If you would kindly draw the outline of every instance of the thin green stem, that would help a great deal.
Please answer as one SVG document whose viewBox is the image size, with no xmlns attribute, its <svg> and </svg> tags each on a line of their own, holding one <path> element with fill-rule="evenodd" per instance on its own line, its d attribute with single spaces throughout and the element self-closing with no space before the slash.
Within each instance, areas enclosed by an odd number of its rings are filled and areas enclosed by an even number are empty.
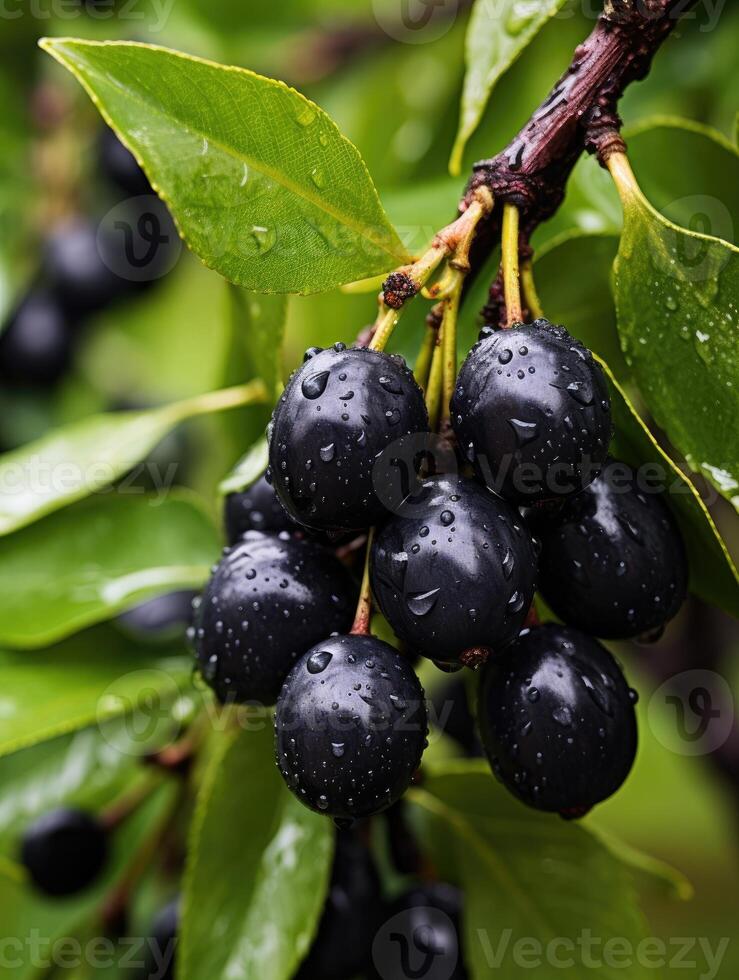
<svg viewBox="0 0 739 980">
<path fill-rule="evenodd" d="M 370 528 L 368 535 L 363 575 L 359 598 L 354 620 L 350 633 L 354 635 L 370 635 L 371 631 L 372 605 L 372 599 L 370 579 L 370 564 L 371 552 L 374 536 L 374 528 Z"/>
<path fill-rule="evenodd" d="M 462 289 L 465 277 L 463 272 L 455 271 L 456 278 L 449 297 L 445 303 L 442 327 L 442 401 L 441 410 L 443 419 L 449 416 L 449 408 L 454 392 L 457 374 L 457 325 Z"/>
<path fill-rule="evenodd" d="M 401 314 L 401 310 L 383 308 L 377 320 L 373 338 L 369 346 L 370 349 L 380 351 L 384 350 L 396 326 Z"/>
<path fill-rule="evenodd" d="M 533 272 L 533 266 L 531 260 L 527 259 L 521 265 L 520 274 L 521 288 L 523 295 L 525 304 L 534 320 L 544 316 L 543 308 L 537 292 Z"/>
<path fill-rule="evenodd" d="M 509 327 L 522 321 L 522 313 L 519 278 L 519 213 L 515 205 L 508 203 L 504 204 L 502 231 L 502 258 L 504 291 L 507 319 L 506 325 Z"/>
<path fill-rule="evenodd" d="M 444 327 L 442 326 L 436 341 L 436 345 L 433 352 L 428 384 L 426 391 L 426 402 L 429 418 L 430 430 L 435 431 L 438 425 L 441 401 L 443 374 L 443 335 Z"/>
</svg>

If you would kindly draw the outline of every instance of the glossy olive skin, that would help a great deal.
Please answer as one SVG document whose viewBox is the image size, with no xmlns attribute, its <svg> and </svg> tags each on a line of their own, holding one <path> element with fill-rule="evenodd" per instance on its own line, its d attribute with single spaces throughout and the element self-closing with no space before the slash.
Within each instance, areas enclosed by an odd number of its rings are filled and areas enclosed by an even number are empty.
<svg viewBox="0 0 739 980">
<path fill-rule="evenodd" d="M 636 699 L 613 656 L 599 642 L 570 627 L 549 624 L 526 630 L 498 656 L 486 663 L 481 680 L 477 718 L 483 744 L 494 773 L 514 795 L 530 806 L 570 817 L 580 816 L 612 794 L 622 785 L 632 766 L 637 748 L 637 731 L 634 704 Z"/>
<path fill-rule="evenodd" d="M 277 764 L 289 788 L 302 803 L 341 822 L 371 816 L 387 808 L 406 791 L 419 764 L 426 744 L 427 722 L 423 688 L 405 658 L 387 643 L 369 635 L 334 636 L 316 645 L 303 656 L 289 674 L 277 703 L 275 718 Z"/>
<path fill-rule="evenodd" d="M 365 348 L 347 349 L 339 344 L 325 351 L 309 351 L 303 365 L 293 374 L 274 412 L 270 430 L 270 471 L 275 491 L 292 517 L 300 524 L 319 530 L 361 530 L 375 523 L 386 514 L 389 492 L 379 480 L 378 457 L 388 451 L 393 457 L 402 456 L 411 436 L 428 431 L 428 417 L 422 393 L 402 358 Z"/>
<path fill-rule="evenodd" d="M 297 525 L 291 519 L 280 502 L 272 486 L 263 474 L 253 484 L 242 491 L 227 495 L 224 504 L 224 522 L 228 543 L 233 544 L 246 532 L 251 530 L 267 532 L 293 531 Z"/>
<path fill-rule="evenodd" d="M 103 176 L 127 195 L 134 196 L 153 193 L 151 186 L 144 172 L 137 162 L 133 155 L 119 139 L 113 130 L 106 126 L 101 131 L 98 143 L 98 163 Z"/>
<path fill-rule="evenodd" d="M 380 930 L 373 946 L 373 969 L 371 976 L 380 980 L 388 978 L 413 976 L 419 980 L 443 977 L 447 980 L 465 980 L 469 976 L 463 958 L 463 921 L 464 902 L 462 893 L 454 886 L 441 882 L 429 882 L 412 888 L 399 896 L 388 909 L 386 925 Z"/>
<path fill-rule="evenodd" d="M 640 487 L 635 472 L 624 463 L 610 460 L 601 475 L 580 494 L 565 502 L 561 508 L 535 515 L 534 525 L 542 543 L 539 586 L 547 602 L 557 615 L 567 623 L 593 635 L 613 639 L 641 636 L 658 630 L 677 613 L 687 593 L 688 569 L 685 549 L 678 527 L 661 494 Z"/>
<path fill-rule="evenodd" d="M 21 861 L 27 870 L 35 887 L 48 896 L 61 897 L 78 893 L 92 884 L 101 873 L 108 857 L 108 840 L 103 826 L 94 816 L 82 811 L 69 808 L 57 808 L 36 819 L 26 830 L 21 845 Z"/>
<path fill-rule="evenodd" d="M 198 605 L 190 635 L 202 675 L 221 701 L 274 703 L 290 668 L 305 651 L 328 633 L 347 629 L 352 622 L 356 601 L 357 589 L 349 574 L 332 554 L 315 543 L 294 538 L 287 534 L 270 535 L 252 531 L 245 534 L 236 545 L 226 550 L 215 569 Z"/>
<path fill-rule="evenodd" d="M 393 517 L 377 530 L 371 557 L 371 584 L 376 601 L 397 636 L 414 650 L 437 662 L 464 663 L 465 652 L 480 647 L 497 649 L 515 637 L 523 625 L 534 594 L 536 571 L 536 547 L 517 510 L 472 480 L 443 475 L 425 480 L 408 516 Z"/>
<path fill-rule="evenodd" d="M 372 944 L 378 926 L 382 919 L 383 905 L 380 878 L 371 853 L 352 831 L 341 831 L 337 834 L 334 861 L 328 895 L 315 938 L 307 956 L 296 975 L 296 980 L 349 980 L 364 973 L 370 959 Z"/>
<path fill-rule="evenodd" d="M 70 363 L 73 349 L 73 334 L 63 309 L 53 293 L 43 288 L 36 288 L 23 298 L 0 334 L 0 377 L 5 384 L 11 385 L 44 387 L 53 385 L 64 375 Z"/>
<path fill-rule="evenodd" d="M 521 505 L 577 493 L 594 479 L 606 458 L 611 435 L 610 399 L 604 374 L 588 350 L 561 327 L 539 319 L 532 324 L 494 332 L 487 327 L 461 367 L 451 405 L 451 420 L 460 445 L 483 482 L 502 496 Z"/>
</svg>

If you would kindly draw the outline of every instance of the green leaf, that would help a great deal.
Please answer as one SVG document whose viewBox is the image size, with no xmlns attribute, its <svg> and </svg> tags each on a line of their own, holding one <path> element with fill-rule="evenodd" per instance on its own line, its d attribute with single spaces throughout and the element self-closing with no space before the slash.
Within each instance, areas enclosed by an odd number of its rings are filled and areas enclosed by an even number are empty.
<svg viewBox="0 0 739 980">
<path fill-rule="evenodd" d="M 624 229 L 614 270 L 619 330 L 627 362 L 656 421 L 693 470 L 700 471 L 725 496 L 739 506 L 739 346 L 736 341 L 739 300 L 739 249 L 711 236 L 678 227 L 654 210 L 640 192 L 632 176 L 620 180 L 624 210 Z M 696 224 L 703 216 L 696 212 Z"/>
<path fill-rule="evenodd" d="M 234 381 L 257 378 L 263 381 L 270 396 L 278 397 L 281 389 L 283 344 L 287 311 L 287 298 L 283 295 L 256 294 L 231 284 L 229 292 L 231 302 L 234 348 L 231 359 L 231 368 L 236 374 Z M 268 405 L 266 410 L 271 411 L 272 406 Z"/>
<path fill-rule="evenodd" d="M 268 445 L 266 437 L 262 438 L 256 442 L 239 462 L 234 469 L 221 483 L 219 487 L 219 493 L 223 496 L 242 491 L 262 476 L 268 466 Z"/>
<path fill-rule="evenodd" d="M 190 495 L 171 493 L 163 499 L 116 494 L 95 497 L 49 517 L 7 538 L 0 553 L 0 644 L 16 648 L 43 647 L 164 591 L 199 587 L 208 577 L 209 567 L 220 549 L 216 528 Z"/>
<path fill-rule="evenodd" d="M 40 741 L 140 710 L 148 711 L 152 724 L 162 720 L 173 726 L 177 721 L 166 719 L 164 706 L 189 696 L 192 662 L 181 643 L 156 652 L 136 644 L 114 629 L 99 626 L 42 651 L 18 653 L 0 651 L 0 668 L 3 678 L 0 718 L 0 757 Z"/>
<path fill-rule="evenodd" d="M 465 956 L 473 978 L 489 978 L 494 967 L 509 980 L 531 976 L 531 962 L 513 954 L 516 941 L 531 938 L 545 945 L 557 939 L 575 942 L 587 930 L 600 940 L 600 955 L 607 939 L 618 938 L 636 945 L 648 934 L 636 902 L 630 869 L 585 828 L 523 806 L 498 785 L 483 762 L 456 762 L 427 776 L 423 788 L 411 788 L 407 797 L 410 804 L 452 832 L 452 846 L 465 899 Z M 636 965 L 617 971 L 627 980 L 651 976 L 653 972 Z M 545 968 L 536 975 L 553 976 L 559 971 Z M 579 967 L 577 945 L 568 952 Z"/>
<path fill-rule="evenodd" d="M 46 515 L 108 486 L 142 460 L 172 428 L 188 418 L 249 404 L 264 400 L 264 385 L 258 381 L 248 385 L 206 394 L 151 410 L 110 413 L 92 416 L 59 429 L 26 446 L 0 456 L 0 535 L 19 529 Z"/>
<path fill-rule="evenodd" d="M 461 171 L 462 159 L 467 142 L 478 126 L 496 82 L 513 63 L 548 20 L 564 6 L 566 0 L 504 0 L 494 3 L 476 0 L 467 30 L 466 55 L 467 69 L 462 96 L 459 129 L 450 160 L 450 172 L 457 176 Z"/>
<path fill-rule="evenodd" d="M 128 791 L 139 778 L 149 780 L 153 770 L 142 767 L 141 758 L 146 752 L 159 750 L 172 742 L 172 724 L 150 725 L 152 716 L 149 707 L 141 705 L 128 715 L 42 741 L 0 757 L 0 780 L 3 790 L 0 800 L 0 855 L 12 860 L 16 853 L 18 838 L 29 822 L 46 811 L 62 805 L 76 806 L 96 811 Z"/>
<path fill-rule="evenodd" d="M 316 292 L 383 272 L 408 259 L 405 250 L 382 209 L 376 191 L 358 151 L 320 108 L 284 84 L 239 68 L 227 67 L 161 48 L 135 43 L 103 43 L 45 38 L 40 45 L 76 76 L 107 120 L 139 160 L 178 223 L 181 234 L 202 261 L 234 283 L 259 292 Z"/>
<path fill-rule="evenodd" d="M 244 730 L 225 734 L 205 777 L 192 828 L 185 879 L 179 967 L 179 980 L 220 980 L 237 975 L 242 980 L 290 980 L 308 949 L 319 920 L 328 883 L 332 858 L 333 830 L 331 822 L 302 806 L 286 789 L 274 761 L 272 721 L 263 715 Z"/>
<path fill-rule="evenodd" d="M 657 463 L 665 480 L 667 495 L 666 499 L 679 523 L 687 549 L 690 571 L 690 590 L 707 602 L 719 606 L 734 616 L 739 616 L 739 578 L 736 568 L 705 504 L 690 480 L 663 450 L 632 405 L 627 395 L 605 363 L 601 361 L 601 366 L 608 377 L 615 434 L 612 446 L 614 455 L 635 467 L 648 462 Z"/>
</svg>

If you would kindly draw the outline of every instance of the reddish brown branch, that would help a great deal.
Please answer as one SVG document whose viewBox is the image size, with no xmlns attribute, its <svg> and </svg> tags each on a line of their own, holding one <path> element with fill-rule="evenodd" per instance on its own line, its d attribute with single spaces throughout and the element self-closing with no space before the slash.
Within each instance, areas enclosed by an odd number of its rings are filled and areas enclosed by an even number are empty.
<svg viewBox="0 0 739 980">
<path fill-rule="evenodd" d="M 463 211 L 469 204 L 477 187 L 486 186 L 493 192 L 497 207 L 480 229 L 472 255 L 473 272 L 478 271 L 499 238 L 502 202 L 511 202 L 520 208 L 523 239 L 527 242 L 534 229 L 556 211 L 564 197 L 567 181 L 577 160 L 584 151 L 596 153 L 603 162 L 612 152 L 625 148 L 619 133 L 621 122 L 618 112 L 618 102 L 628 84 L 647 75 L 656 52 L 684 13 L 694 4 L 697 0 L 606 0 L 606 7 L 589 37 L 576 49 L 570 66 L 516 137 L 496 156 L 476 164 L 462 204 Z"/>
</svg>

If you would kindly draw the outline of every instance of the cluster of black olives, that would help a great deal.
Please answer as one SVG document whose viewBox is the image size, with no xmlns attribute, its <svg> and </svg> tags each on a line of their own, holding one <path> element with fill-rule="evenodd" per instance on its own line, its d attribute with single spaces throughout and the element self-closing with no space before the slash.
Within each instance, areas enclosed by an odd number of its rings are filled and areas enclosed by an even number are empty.
<svg viewBox="0 0 739 980">
<path fill-rule="evenodd" d="M 289 788 L 305 805 L 331 816 L 341 827 L 389 808 L 410 785 L 426 744 L 427 716 L 424 694 L 411 665 L 419 654 L 449 671 L 482 665 L 476 726 L 493 771 L 518 798 L 533 806 L 569 817 L 581 815 L 619 788 L 633 762 L 636 746 L 635 697 L 613 656 L 593 637 L 616 639 L 655 635 L 676 612 L 686 594 L 686 557 L 678 530 L 661 495 L 641 489 L 635 471 L 608 456 L 611 433 L 609 390 L 603 372 L 589 351 L 561 327 L 539 320 L 504 330 L 484 329 L 461 369 L 449 409 L 458 449 L 455 466 L 436 467 L 438 441 L 431 435 L 423 394 L 402 358 L 365 347 L 310 349 L 287 385 L 269 426 L 269 470 L 254 485 L 226 500 L 226 521 L 230 543 L 197 605 L 191 634 L 202 675 L 222 701 L 275 703 L 276 762 Z M 375 527 L 368 563 L 373 599 L 399 642 L 398 649 L 352 625 L 357 588 L 347 543 Z M 532 625 L 528 619 L 536 588 L 565 625 Z M 480 749 L 468 723 L 464 736 L 468 752 Z"/>
<path fill-rule="evenodd" d="M 66 372 L 72 358 L 80 327 L 93 315 L 140 290 L 158 278 L 163 269 L 157 266 L 167 259 L 166 249 L 150 250 L 148 225 L 141 223 L 141 206 L 133 201 L 130 210 L 118 216 L 128 229 L 129 242 L 122 236 L 121 230 L 96 221 L 81 213 L 71 215 L 57 225 L 44 242 L 39 267 L 30 286 L 10 314 L 0 336 L 0 383 L 21 388 L 49 387 L 58 382 Z M 136 161 L 107 126 L 100 134 L 97 150 L 97 171 L 121 202 L 146 195 L 146 210 L 159 229 L 158 235 L 176 241 L 176 232 L 166 208 L 159 200 Z M 147 255 L 150 266 L 132 276 L 125 273 L 132 262 L 136 263 Z"/>
</svg>

